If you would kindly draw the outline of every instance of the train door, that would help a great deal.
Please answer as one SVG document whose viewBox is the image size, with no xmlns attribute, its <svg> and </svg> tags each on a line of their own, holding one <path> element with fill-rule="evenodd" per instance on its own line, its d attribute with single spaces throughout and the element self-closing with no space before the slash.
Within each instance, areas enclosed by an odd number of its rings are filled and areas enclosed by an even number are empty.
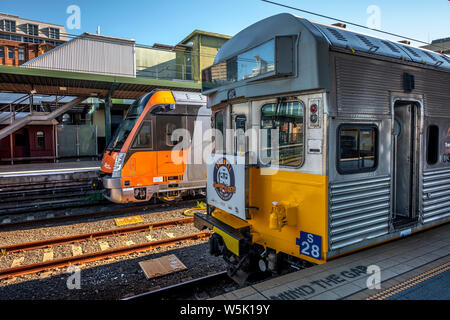
<svg viewBox="0 0 450 320">
<path fill-rule="evenodd" d="M 418 150 L 419 146 L 418 139 L 419 108 L 416 103 L 407 101 L 397 101 L 394 106 L 394 123 L 393 140 L 394 144 L 393 157 L 394 162 L 393 167 L 394 186 L 393 209 L 394 227 L 400 227 L 410 223 L 414 223 L 417 219 L 418 204 L 417 179 L 419 156 Z"/>
<path fill-rule="evenodd" d="M 174 163 L 174 159 L 172 159 L 172 150 L 180 141 L 175 141 L 173 135 L 174 131 L 181 128 L 186 128 L 186 118 L 185 114 L 186 110 L 185 108 L 179 108 L 177 105 L 176 113 L 181 115 L 162 115 L 158 114 L 155 118 L 156 122 L 156 135 L 158 147 L 157 160 L 158 176 L 169 176 L 169 179 L 183 175 L 185 166 L 184 162 Z M 185 155 L 181 150 L 178 156 L 182 157 Z"/>
</svg>

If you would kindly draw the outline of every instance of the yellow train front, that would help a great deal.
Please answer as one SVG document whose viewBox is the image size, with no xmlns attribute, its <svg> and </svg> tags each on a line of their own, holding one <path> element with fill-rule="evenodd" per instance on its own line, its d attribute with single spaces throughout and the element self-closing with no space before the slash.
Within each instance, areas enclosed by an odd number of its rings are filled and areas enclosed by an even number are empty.
<svg viewBox="0 0 450 320">
<path fill-rule="evenodd" d="M 287 265 L 303 261 L 320 264 L 353 251 L 407 235 L 447 222 L 450 216 L 449 182 L 450 168 L 450 106 L 447 102 L 450 96 L 450 58 L 445 55 L 349 31 L 344 28 L 316 23 L 288 14 L 280 14 L 258 22 L 237 34 L 220 49 L 212 66 L 203 71 L 203 94 L 208 95 L 208 106 L 212 108 L 215 150 L 207 161 L 207 193 L 208 211 L 206 215 L 195 214 L 195 225 L 200 229 L 209 228 L 215 231 L 210 241 L 210 254 L 223 256 L 230 268 L 230 274 L 242 279 L 254 272 L 277 272 Z"/>
</svg>

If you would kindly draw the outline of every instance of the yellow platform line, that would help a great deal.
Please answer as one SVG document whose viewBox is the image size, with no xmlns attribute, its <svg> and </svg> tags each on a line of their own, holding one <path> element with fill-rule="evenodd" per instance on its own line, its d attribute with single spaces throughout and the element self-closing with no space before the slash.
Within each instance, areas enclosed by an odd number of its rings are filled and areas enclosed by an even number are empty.
<svg viewBox="0 0 450 320">
<path fill-rule="evenodd" d="M 367 298 L 366 300 L 383 300 L 401 292 L 414 286 L 450 269 L 450 262 L 447 263 L 423 273 L 403 282 L 392 287 L 379 293 Z"/>
</svg>

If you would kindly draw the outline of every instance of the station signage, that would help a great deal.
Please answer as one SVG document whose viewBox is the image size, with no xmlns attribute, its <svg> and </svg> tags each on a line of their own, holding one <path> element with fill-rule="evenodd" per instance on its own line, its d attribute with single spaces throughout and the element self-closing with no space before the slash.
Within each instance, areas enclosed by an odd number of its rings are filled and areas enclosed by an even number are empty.
<svg viewBox="0 0 450 320">
<path fill-rule="evenodd" d="M 245 157 L 219 154 L 210 154 L 207 163 L 207 200 L 208 204 L 234 215 L 242 219 L 246 219 L 245 208 Z"/>
</svg>

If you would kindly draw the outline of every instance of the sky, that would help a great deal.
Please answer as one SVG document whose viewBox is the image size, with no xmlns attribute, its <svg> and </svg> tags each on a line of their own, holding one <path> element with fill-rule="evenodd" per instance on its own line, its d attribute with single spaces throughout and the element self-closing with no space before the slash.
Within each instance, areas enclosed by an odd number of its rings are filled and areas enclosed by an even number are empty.
<svg viewBox="0 0 450 320">
<path fill-rule="evenodd" d="M 171 45 L 176 45 L 195 29 L 224 34 L 232 36 L 253 23 L 270 16 L 284 12 L 292 13 L 312 20 L 332 24 L 340 19 L 375 28 L 426 42 L 440 38 L 450 37 L 450 0 L 287 0 L 273 0 L 276 2 L 333 17 L 338 20 L 331 20 L 280 7 L 258 0 L 130 0 L 126 1 L 108 0 L 22 0 L 18 1 L 1 1 L 0 12 L 17 15 L 23 18 L 64 25 L 68 34 L 80 34 L 84 32 L 96 33 L 98 24 L 103 35 L 134 39 L 139 44 L 152 45 L 156 43 Z M 393 40 L 401 39 L 347 25 L 348 29 L 358 31 Z M 73 10 L 67 13 L 67 9 L 75 5 L 80 9 L 80 25 L 74 28 Z M 413 41 L 413 45 L 424 45 Z"/>
</svg>

